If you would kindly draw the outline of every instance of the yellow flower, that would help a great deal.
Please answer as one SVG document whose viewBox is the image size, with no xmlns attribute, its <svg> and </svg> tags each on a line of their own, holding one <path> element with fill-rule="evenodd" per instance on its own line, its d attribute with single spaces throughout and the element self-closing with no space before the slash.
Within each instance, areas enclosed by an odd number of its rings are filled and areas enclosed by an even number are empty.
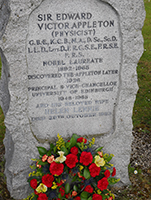
<svg viewBox="0 0 151 200">
<path fill-rule="evenodd" d="M 56 183 L 54 181 L 53 183 L 53 187 L 52 185 L 51 189 L 56 189 L 58 187 Z"/>
<path fill-rule="evenodd" d="M 97 190 L 97 194 L 101 194 L 101 191 L 99 190 Z"/>
<path fill-rule="evenodd" d="M 96 157 L 95 155 L 95 161 L 94 162 L 97 166 L 98 167 L 106 165 L 105 164 L 104 158 L 101 158 L 101 157 L 97 155 Z"/>
<path fill-rule="evenodd" d="M 80 171 L 84 168 L 81 164 L 79 167 Z"/>
<path fill-rule="evenodd" d="M 64 152 L 62 151 L 58 151 L 58 152 L 60 156 L 55 159 L 55 162 L 58 162 L 63 163 L 66 159 L 65 155 L 64 157 Z"/>
<path fill-rule="evenodd" d="M 65 147 L 65 143 L 62 137 L 58 134 L 57 137 L 58 137 L 58 141 L 56 142 L 56 146 L 59 151 L 61 149 L 61 147 Z"/>
<path fill-rule="evenodd" d="M 47 186 L 42 183 L 36 188 L 36 190 L 38 193 L 42 193 L 47 191 Z"/>
</svg>

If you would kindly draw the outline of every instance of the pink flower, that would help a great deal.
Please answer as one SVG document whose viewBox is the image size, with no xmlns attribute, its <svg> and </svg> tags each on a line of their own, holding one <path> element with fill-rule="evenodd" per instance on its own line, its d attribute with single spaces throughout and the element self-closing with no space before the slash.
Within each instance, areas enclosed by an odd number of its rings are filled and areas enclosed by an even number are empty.
<svg viewBox="0 0 151 200">
<path fill-rule="evenodd" d="M 45 162 L 47 160 L 48 156 L 46 154 L 42 156 L 42 162 Z"/>
<path fill-rule="evenodd" d="M 47 161 L 50 165 L 54 160 L 54 156 L 52 155 L 47 158 Z"/>
</svg>

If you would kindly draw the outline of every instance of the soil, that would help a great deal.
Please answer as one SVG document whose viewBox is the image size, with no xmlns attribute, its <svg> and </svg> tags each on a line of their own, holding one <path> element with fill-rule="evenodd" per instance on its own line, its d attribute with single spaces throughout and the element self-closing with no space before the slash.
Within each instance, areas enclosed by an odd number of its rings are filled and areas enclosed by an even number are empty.
<svg viewBox="0 0 151 200">
<path fill-rule="evenodd" d="M 130 176 L 130 180 L 132 184 L 133 185 L 121 188 L 114 188 L 113 194 L 114 192 L 116 199 L 117 200 L 142 200 L 151 200 L 151 131 L 144 131 L 140 129 L 137 129 L 133 131 L 133 133 L 134 139 L 132 145 L 132 150 L 129 169 Z M 13 200 L 13 198 L 11 198 L 6 186 L 6 181 L 4 175 L 4 159 L 5 149 L 3 145 L 0 145 L 0 200 Z M 138 174 L 134 174 L 134 170 L 136 173 Z"/>
</svg>

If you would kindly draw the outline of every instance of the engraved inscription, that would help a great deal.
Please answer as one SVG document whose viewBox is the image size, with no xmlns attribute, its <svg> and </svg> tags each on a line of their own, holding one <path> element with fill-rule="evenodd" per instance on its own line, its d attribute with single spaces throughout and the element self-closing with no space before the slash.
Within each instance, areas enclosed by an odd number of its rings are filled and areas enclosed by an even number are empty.
<svg viewBox="0 0 151 200">
<path fill-rule="evenodd" d="M 116 11 L 108 4 L 94 0 L 94 2 L 89 0 L 85 1 L 74 1 L 70 2 L 57 0 L 57 10 L 55 1 L 44 0 L 39 7 L 32 12 L 29 19 L 29 31 L 27 39 L 27 48 L 28 78 L 28 110 L 29 118 L 34 134 L 39 138 L 43 137 L 48 139 L 51 135 L 51 129 L 54 135 L 59 132 L 64 135 L 68 134 L 85 132 L 86 134 L 111 133 L 114 129 L 114 111 L 117 100 L 118 91 L 120 83 L 119 81 L 120 74 L 121 52 L 121 41 L 119 21 Z M 41 132 L 43 136 L 38 133 Z M 78 6 L 82 4 L 83 6 Z"/>
</svg>

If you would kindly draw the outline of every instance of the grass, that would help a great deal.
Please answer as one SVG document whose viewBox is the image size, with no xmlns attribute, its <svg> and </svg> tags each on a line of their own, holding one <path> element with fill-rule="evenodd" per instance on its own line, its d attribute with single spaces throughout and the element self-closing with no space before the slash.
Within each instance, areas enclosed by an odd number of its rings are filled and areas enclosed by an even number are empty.
<svg viewBox="0 0 151 200">
<path fill-rule="evenodd" d="M 138 64 L 137 70 L 138 76 L 138 81 L 139 89 L 135 103 L 134 107 L 133 116 L 133 120 L 134 128 L 136 128 L 149 129 L 151 132 L 151 4 L 150 0 L 144 0 L 146 13 L 146 17 L 144 25 L 142 32 L 144 37 L 144 48 L 145 50 Z"/>
<path fill-rule="evenodd" d="M 142 32 L 144 37 L 144 48 L 145 50 L 138 64 L 137 70 L 138 74 L 138 80 L 139 90 L 136 99 L 133 111 L 133 121 L 134 129 L 138 131 L 138 132 L 142 132 L 148 136 L 148 143 L 150 144 L 151 137 L 149 137 L 149 133 L 151 136 L 151 0 L 144 0 L 146 13 L 146 18 Z M 147 200 L 145 199 L 151 200 L 151 167 L 145 170 L 140 168 L 142 166 L 135 166 L 130 164 L 128 170 L 129 168 L 129 175 L 132 185 L 127 187 L 121 188 L 113 188 L 113 192 L 116 196 L 116 200 Z M 6 188 L 6 184 L 3 173 L 4 171 L 4 159 L 3 155 L 0 155 L 0 199 L 8 200 L 13 199 L 9 197 L 9 193 Z M 4 152 L 3 140 L 5 132 L 4 119 L 3 113 L 0 107 L 0 152 Z M 137 170 L 138 174 L 134 174 L 135 170 Z M 1 60 L 0 62 L 0 68 L 1 66 Z"/>
</svg>

